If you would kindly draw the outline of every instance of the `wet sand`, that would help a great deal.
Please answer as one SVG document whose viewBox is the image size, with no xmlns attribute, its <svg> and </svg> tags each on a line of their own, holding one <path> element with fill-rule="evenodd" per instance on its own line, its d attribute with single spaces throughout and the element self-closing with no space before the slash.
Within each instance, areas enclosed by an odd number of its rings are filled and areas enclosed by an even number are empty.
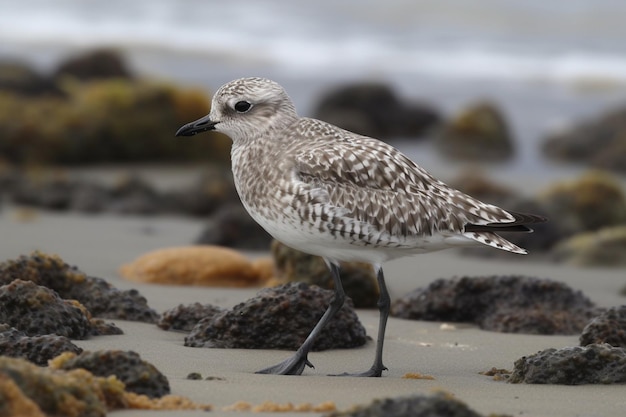
<svg viewBox="0 0 626 417">
<path fill-rule="evenodd" d="M 369 367 L 374 354 L 374 341 L 359 349 L 313 352 L 309 358 L 315 366 L 300 377 L 257 375 L 254 371 L 284 359 L 292 353 L 283 351 L 202 349 L 183 347 L 184 333 L 162 331 L 154 325 L 116 320 L 116 324 L 124 330 L 124 335 L 98 337 L 74 343 L 87 350 L 106 349 L 134 350 L 164 373 L 170 381 L 172 393 L 214 405 L 214 415 L 231 415 L 221 409 L 242 400 L 257 405 L 265 401 L 318 404 L 332 400 L 340 410 L 354 405 L 370 403 L 373 399 L 411 394 L 427 394 L 444 389 L 482 414 L 497 413 L 532 416 L 622 416 L 626 407 L 623 385 L 571 386 L 507 384 L 479 374 L 493 367 L 511 369 L 515 360 L 543 349 L 578 345 L 578 336 L 540 336 L 505 334 L 483 331 L 468 325 L 454 325 L 454 329 L 446 330 L 437 322 L 411 321 L 389 318 L 384 362 L 389 369 L 381 379 L 340 378 L 325 376 L 330 373 L 362 370 Z M 120 266 L 153 249 L 188 244 L 193 241 L 203 225 L 203 221 L 171 217 L 125 217 L 106 215 L 89 216 L 35 211 L 31 219 L 24 222 L 24 211 L 5 205 L 0 212 L 0 261 L 36 250 L 59 254 L 69 264 L 76 265 L 87 274 L 104 278 L 119 288 L 137 288 L 148 300 L 150 306 L 160 312 L 182 303 L 203 302 L 229 307 L 254 295 L 257 289 L 196 288 L 139 284 L 121 279 L 117 271 Z M 450 250 L 391 262 L 385 268 L 392 298 L 439 278 L 447 278 L 455 275 L 522 274 L 562 281 L 583 292 L 600 306 L 620 305 L 626 301 L 618 293 L 625 282 L 623 270 L 584 269 L 548 264 L 538 261 L 518 261 L 513 254 L 511 261 L 468 258 Z M 151 412 L 139 410 L 111 412 L 112 416 L 183 416 L 206 415 L 203 411 L 184 411 Z M 358 314 L 369 335 L 375 337 L 378 315 L 376 311 L 359 310 Z M 433 380 L 401 378 L 408 372 L 433 376 Z M 186 375 L 197 371 L 204 377 L 217 377 L 212 380 L 187 380 Z M 250 257 L 268 256 L 264 253 L 247 253 Z M 302 413 L 279 413 L 283 416 Z"/>
</svg>

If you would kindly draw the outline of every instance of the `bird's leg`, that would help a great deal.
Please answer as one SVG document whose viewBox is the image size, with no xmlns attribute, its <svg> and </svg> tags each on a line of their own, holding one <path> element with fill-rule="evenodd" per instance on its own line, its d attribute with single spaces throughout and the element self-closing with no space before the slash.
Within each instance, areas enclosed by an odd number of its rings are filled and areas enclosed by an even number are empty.
<svg viewBox="0 0 626 417">
<path fill-rule="evenodd" d="M 308 361 L 307 356 L 317 338 L 323 329 L 337 312 L 343 306 L 345 299 L 345 295 L 340 278 L 340 269 L 338 265 L 327 260 L 325 260 L 331 272 L 334 284 L 334 295 L 327 309 L 322 317 L 293 356 L 282 362 L 270 367 L 257 371 L 257 373 L 268 374 L 291 375 L 300 375 L 303 371 L 305 366 L 312 367 L 314 366 Z"/>
<path fill-rule="evenodd" d="M 380 265 L 375 265 L 375 269 L 377 274 L 377 278 L 379 289 L 379 299 L 377 304 L 380 314 L 376 349 L 375 358 L 371 368 L 363 372 L 357 373 L 346 373 L 338 375 L 339 376 L 377 377 L 381 377 L 383 371 L 388 369 L 383 364 L 382 358 L 383 354 L 383 348 L 386 325 L 390 309 L 390 297 L 386 286 L 382 269 Z"/>
</svg>

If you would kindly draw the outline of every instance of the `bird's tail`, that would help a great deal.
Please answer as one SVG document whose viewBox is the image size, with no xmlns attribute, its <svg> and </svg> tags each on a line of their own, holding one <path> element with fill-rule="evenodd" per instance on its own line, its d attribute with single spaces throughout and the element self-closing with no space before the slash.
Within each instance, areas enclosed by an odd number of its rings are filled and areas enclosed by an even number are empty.
<svg viewBox="0 0 626 417">
<path fill-rule="evenodd" d="M 515 219 L 510 222 L 479 224 L 466 224 L 463 235 L 466 237 L 486 245 L 499 249 L 519 254 L 527 254 L 526 250 L 499 236 L 494 232 L 524 232 L 528 233 L 534 231 L 528 225 L 546 222 L 547 218 L 538 215 L 512 212 L 506 211 Z"/>
</svg>

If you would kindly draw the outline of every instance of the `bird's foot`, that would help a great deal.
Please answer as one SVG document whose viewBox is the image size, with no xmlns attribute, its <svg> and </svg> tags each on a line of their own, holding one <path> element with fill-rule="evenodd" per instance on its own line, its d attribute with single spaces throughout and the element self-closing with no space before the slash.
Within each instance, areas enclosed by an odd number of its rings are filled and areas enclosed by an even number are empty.
<svg viewBox="0 0 626 417">
<path fill-rule="evenodd" d="M 373 366 L 369 369 L 363 372 L 353 373 L 341 373 L 343 374 L 329 375 L 332 376 L 339 376 L 344 377 L 342 376 L 357 377 L 381 377 L 383 371 L 387 370 L 386 366 Z"/>
<path fill-rule="evenodd" d="M 314 366 L 308 360 L 306 355 L 301 355 L 297 353 L 295 355 L 288 359 L 277 364 L 260 370 L 255 373 L 262 374 L 289 375 L 301 375 L 306 365 L 307 366 L 314 369 Z"/>
</svg>

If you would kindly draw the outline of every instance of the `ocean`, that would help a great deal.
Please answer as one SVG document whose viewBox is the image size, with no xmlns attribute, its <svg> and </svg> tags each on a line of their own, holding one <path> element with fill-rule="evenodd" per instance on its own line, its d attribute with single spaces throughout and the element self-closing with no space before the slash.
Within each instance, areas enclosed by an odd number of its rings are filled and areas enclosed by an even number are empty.
<svg viewBox="0 0 626 417">
<path fill-rule="evenodd" d="M 610 107 L 626 102 L 626 2 L 618 0 L 569 0 L 565 2 L 538 0 L 482 0 L 461 2 L 457 0 L 394 0 L 388 1 L 364 0 L 299 2 L 279 0 L 252 1 L 152 0 L 0 0 L 0 59 L 12 58 L 25 59 L 45 71 L 55 66 L 62 57 L 93 47 L 116 47 L 125 53 L 135 71 L 151 76 L 168 78 L 212 91 L 224 82 L 242 76 L 258 75 L 276 79 L 287 88 L 302 115 L 308 115 L 320 95 L 334 85 L 355 80 L 388 81 L 404 98 L 429 102 L 448 115 L 476 99 L 489 99 L 501 106 L 511 124 L 518 143 L 519 157 L 506 171 L 560 170 L 546 167 L 538 149 L 541 138 L 547 132 L 596 115 Z M 406 142 L 404 150 L 417 159 L 423 152 L 436 168 L 438 156 L 426 147 Z"/>
</svg>

